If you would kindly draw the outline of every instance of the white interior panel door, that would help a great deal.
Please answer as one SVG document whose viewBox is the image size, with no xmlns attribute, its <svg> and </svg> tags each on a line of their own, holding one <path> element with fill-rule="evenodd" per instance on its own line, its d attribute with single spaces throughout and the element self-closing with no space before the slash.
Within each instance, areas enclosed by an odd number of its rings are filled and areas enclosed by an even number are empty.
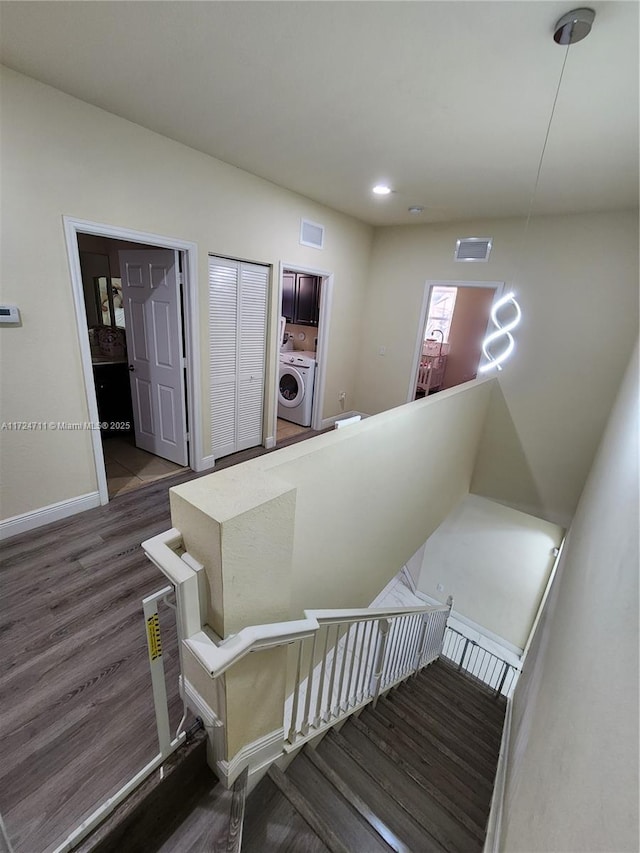
<svg viewBox="0 0 640 853">
<path fill-rule="evenodd" d="M 217 458 L 260 444 L 262 440 L 266 347 L 266 317 L 269 268 L 211 256 L 209 263 L 210 374 L 211 378 L 211 427 L 213 456 Z"/>
<path fill-rule="evenodd" d="M 119 252 L 125 314 L 125 329 L 130 376 L 136 446 L 142 449 L 183 466 L 188 464 L 182 322 L 177 251 L 159 249 L 155 250 L 135 250 Z"/>
</svg>

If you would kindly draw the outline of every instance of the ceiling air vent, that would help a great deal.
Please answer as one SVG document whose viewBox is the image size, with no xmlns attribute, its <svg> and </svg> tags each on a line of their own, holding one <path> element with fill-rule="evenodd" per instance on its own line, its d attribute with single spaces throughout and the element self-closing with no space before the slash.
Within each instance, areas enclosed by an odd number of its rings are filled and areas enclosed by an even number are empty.
<svg viewBox="0 0 640 853">
<path fill-rule="evenodd" d="M 488 261 L 492 246 L 492 238 L 487 238 L 470 237 L 457 239 L 454 257 L 456 261 L 467 262 L 484 262 Z"/>
<path fill-rule="evenodd" d="M 324 226 L 317 223 L 302 219 L 300 231 L 300 244 L 319 249 L 323 249 L 324 239 Z"/>
</svg>

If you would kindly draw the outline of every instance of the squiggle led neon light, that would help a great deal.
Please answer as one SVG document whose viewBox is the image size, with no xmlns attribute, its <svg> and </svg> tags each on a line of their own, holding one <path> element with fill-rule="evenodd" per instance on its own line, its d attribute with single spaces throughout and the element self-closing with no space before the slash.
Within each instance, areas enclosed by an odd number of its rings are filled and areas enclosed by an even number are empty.
<svg viewBox="0 0 640 853">
<path fill-rule="evenodd" d="M 479 368 L 477 372 L 485 372 L 495 367 L 499 370 L 502 370 L 501 364 L 510 356 L 514 348 L 515 344 L 511 331 L 515 330 L 521 319 L 521 310 L 511 291 L 499 300 L 491 309 L 491 319 L 497 330 L 487 335 L 482 344 L 482 350 L 487 362 Z M 503 324 L 497 318 L 498 311 L 509 303 L 514 307 L 516 314 L 510 322 Z M 493 356 L 489 350 L 490 344 L 504 336 L 507 340 L 507 346 L 499 355 Z"/>
</svg>

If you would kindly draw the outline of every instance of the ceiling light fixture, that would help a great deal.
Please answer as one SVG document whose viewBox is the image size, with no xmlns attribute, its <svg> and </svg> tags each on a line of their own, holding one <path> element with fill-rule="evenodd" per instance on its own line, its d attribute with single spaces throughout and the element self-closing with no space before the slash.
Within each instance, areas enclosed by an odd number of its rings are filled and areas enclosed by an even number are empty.
<svg viewBox="0 0 640 853">
<path fill-rule="evenodd" d="M 390 187 L 386 185 L 379 184 L 373 187 L 372 191 L 374 194 L 382 196 L 390 194 L 392 191 Z"/>
<path fill-rule="evenodd" d="M 424 212 L 424 207 L 418 206 L 413 206 L 408 208 L 408 213 L 414 215 L 418 215 Z"/>
<path fill-rule="evenodd" d="M 540 156 L 535 180 L 529 203 L 522 241 L 522 251 L 523 257 L 530 220 L 541 174 L 543 162 L 570 48 L 574 44 L 583 39 L 590 33 L 595 16 L 594 10 L 587 8 L 579 8 L 562 16 L 555 24 L 553 36 L 555 42 L 567 47 L 562 65 Z M 521 311 L 513 293 L 509 293 L 493 306 L 491 314 L 496 330 L 488 335 L 481 346 L 487 362 L 479 368 L 477 372 L 484 372 L 494 367 L 501 371 L 501 365 L 513 351 L 515 343 L 510 333 L 518 324 L 521 318 Z M 511 321 L 503 325 L 497 320 L 497 311 L 510 302 L 515 312 Z M 507 348 L 498 356 L 493 358 L 488 349 L 489 345 L 502 336 L 507 337 Z"/>
</svg>

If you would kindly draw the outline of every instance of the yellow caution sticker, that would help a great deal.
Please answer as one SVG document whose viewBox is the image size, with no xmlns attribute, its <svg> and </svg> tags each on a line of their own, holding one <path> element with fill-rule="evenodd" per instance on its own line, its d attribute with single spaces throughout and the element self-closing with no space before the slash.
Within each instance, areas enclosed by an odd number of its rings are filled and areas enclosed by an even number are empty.
<svg viewBox="0 0 640 853">
<path fill-rule="evenodd" d="M 148 645 L 151 662 L 162 656 L 162 650 L 160 629 L 158 613 L 156 613 L 149 617 L 147 621 Z"/>
</svg>

